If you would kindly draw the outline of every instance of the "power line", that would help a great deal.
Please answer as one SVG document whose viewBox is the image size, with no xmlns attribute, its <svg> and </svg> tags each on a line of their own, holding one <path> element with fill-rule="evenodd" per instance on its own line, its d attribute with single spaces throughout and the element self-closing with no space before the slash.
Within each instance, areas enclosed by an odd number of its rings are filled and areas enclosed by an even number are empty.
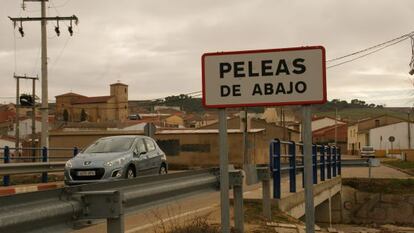
<svg viewBox="0 0 414 233">
<path fill-rule="evenodd" d="M 414 32 L 409 32 L 411 33 L 405 34 L 403 35 L 385 42 L 369 47 L 352 53 L 346 55 L 331 59 L 330 59 L 325 62 L 332 62 L 338 60 L 340 60 L 344 58 L 356 55 L 360 53 L 363 53 L 368 51 L 385 45 L 401 39 L 407 39 L 414 35 Z"/>
<path fill-rule="evenodd" d="M 57 6 L 54 5 L 52 1 L 51 2 L 54 8 L 60 8 L 65 6 L 72 0 L 67 0 L 67 1 L 62 4 L 61 4 Z"/>
<path fill-rule="evenodd" d="M 359 59 L 367 56 L 380 51 L 386 48 L 394 45 L 406 40 L 407 39 L 411 37 L 405 37 L 407 38 L 403 38 L 393 43 L 387 45 L 383 47 L 382 47 L 370 52 L 357 57 L 340 63 L 333 65 L 327 67 L 327 70 L 328 69 L 345 64 Z"/>
<path fill-rule="evenodd" d="M 53 71 L 54 66 L 57 64 L 62 55 L 66 48 L 71 37 L 67 37 L 67 38 L 64 45 L 59 54 L 56 58 L 57 59 L 52 62 L 54 63 L 51 63 L 50 67 L 50 71 Z"/>
</svg>

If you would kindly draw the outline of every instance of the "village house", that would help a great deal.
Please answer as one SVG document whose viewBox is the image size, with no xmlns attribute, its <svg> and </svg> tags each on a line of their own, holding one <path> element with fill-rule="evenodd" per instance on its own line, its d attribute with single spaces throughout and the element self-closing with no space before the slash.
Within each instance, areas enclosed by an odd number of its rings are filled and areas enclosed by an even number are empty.
<svg viewBox="0 0 414 233">
<path fill-rule="evenodd" d="M 347 135 L 348 139 L 347 141 L 348 145 L 347 148 L 349 154 L 358 154 L 361 148 L 365 146 L 371 145 L 370 136 L 370 129 L 401 122 L 406 121 L 400 118 L 386 115 L 382 115 L 375 117 L 361 120 L 355 123 L 348 126 Z"/>
<path fill-rule="evenodd" d="M 414 146 L 414 139 L 412 135 L 414 131 L 414 124 L 406 121 L 402 122 L 396 123 L 369 129 L 369 138 L 370 144 L 375 149 L 376 155 L 381 156 L 388 154 L 396 153 L 409 152 L 411 160 L 414 161 L 414 155 L 411 151 Z"/>
</svg>

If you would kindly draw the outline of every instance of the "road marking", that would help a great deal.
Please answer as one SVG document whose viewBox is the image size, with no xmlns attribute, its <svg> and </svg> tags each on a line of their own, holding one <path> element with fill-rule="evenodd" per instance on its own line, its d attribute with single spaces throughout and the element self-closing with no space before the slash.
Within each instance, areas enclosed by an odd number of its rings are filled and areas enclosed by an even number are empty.
<svg viewBox="0 0 414 233">
<path fill-rule="evenodd" d="M 202 212 L 219 206 L 216 204 L 211 206 L 206 207 L 191 211 L 186 212 L 178 215 L 159 220 L 153 223 L 147 224 L 137 227 L 127 230 L 126 233 L 134 233 L 147 228 L 156 226 L 157 225 L 176 219 L 190 215 L 200 212 Z"/>
</svg>

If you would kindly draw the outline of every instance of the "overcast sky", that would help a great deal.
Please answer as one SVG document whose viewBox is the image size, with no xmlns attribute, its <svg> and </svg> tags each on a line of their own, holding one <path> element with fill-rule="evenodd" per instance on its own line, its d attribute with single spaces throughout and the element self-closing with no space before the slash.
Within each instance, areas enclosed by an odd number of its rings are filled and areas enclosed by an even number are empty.
<svg viewBox="0 0 414 233">
<path fill-rule="evenodd" d="M 57 37 L 54 31 L 55 22 L 48 23 L 49 97 L 54 101 L 54 96 L 71 91 L 90 96 L 109 95 L 109 84 L 119 81 L 129 85 L 129 100 L 161 98 L 169 95 L 201 91 L 201 73 L 200 56 L 206 52 L 294 47 L 320 44 L 326 48 L 327 59 L 338 57 L 394 38 L 413 31 L 414 2 L 410 0 L 349 0 L 345 1 L 333 0 L 182 0 L 166 1 L 149 0 L 49 0 L 48 16 L 69 16 L 74 14 L 80 18 L 79 25 L 74 27 L 75 34 L 70 38 L 65 23 L 61 22 L 61 36 Z M 390 106 L 412 106 L 414 89 L 410 81 L 409 64 L 412 55 L 410 39 L 371 55 L 344 65 L 329 69 L 327 73 L 328 87 L 328 99 L 339 98 L 349 100 L 356 98 L 372 103 Z M 26 37 L 22 38 L 6 16 L 40 16 L 40 3 L 26 2 L 26 11 L 21 10 L 21 0 L 1 0 L 0 17 L 0 101 L 14 101 L 9 98 L 15 96 L 15 82 L 12 74 L 40 75 L 40 23 L 28 22 L 23 24 Z M 22 81 L 21 92 L 30 92 L 32 84 L 28 81 Z"/>
</svg>

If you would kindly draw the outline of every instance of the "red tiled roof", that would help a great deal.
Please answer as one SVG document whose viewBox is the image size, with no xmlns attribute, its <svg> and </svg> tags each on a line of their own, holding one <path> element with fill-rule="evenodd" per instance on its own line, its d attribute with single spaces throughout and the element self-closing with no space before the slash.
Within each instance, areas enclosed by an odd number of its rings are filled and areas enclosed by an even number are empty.
<svg viewBox="0 0 414 233">
<path fill-rule="evenodd" d="M 11 136 L 5 135 L 0 135 L 0 139 L 7 140 L 8 141 L 15 142 L 16 140 L 16 138 Z"/>
<path fill-rule="evenodd" d="M 117 83 L 110 84 L 110 86 L 116 85 L 129 86 L 123 83 L 118 82 L 119 83 Z"/>
<path fill-rule="evenodd" d="M 71 104 L 82 104 L 99 103 L 105 103 L 113 97 L 114 96 L 97 96 L 95 97 L 86 97 L 75 101 Z"/>
<path fill-rule="evenodd" d="M 69 96 L 78 97 L 87 97 L 76 93 L 70 92 L 68 93 L 67 93 L 60 95 L 54 96 L 57 97 L 71 97 Z"/>
<path fill-rule="evenodd" d="M 320 134 L 330 130 L 335 129 L 335 125 L 330 125 L 332 126 L 327 126 L 313 131 L 312 133 L 316 134 Z M 346 124 L 338 124 L 336 127 L 337 129 L 345 127 L 347 128 L 349 126 Z"/>
</svg>

